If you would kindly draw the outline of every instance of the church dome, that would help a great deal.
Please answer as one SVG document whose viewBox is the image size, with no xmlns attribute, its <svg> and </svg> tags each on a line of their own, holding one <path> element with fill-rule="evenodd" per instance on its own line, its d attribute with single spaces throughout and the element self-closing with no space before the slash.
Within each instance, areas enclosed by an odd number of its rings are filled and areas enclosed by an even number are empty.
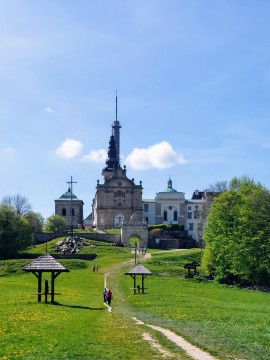
<svg viewBox="0 0 270 360">
<path fill-rule="evenodd" d="M 60 198 L 62 200 L 66 200 L 77 199 L 77 196 L 73 193 L 72 193 L 70 188 L 68 188 L 68 191 L 63 194 Z"/>
<path fill-rule="evenodd" d="M 167 184 L 167 188 L 162 192 L 173 193 L 177 192 L 177 190 L 175 190 L 172 186 L 172 181 L 169 177 L 169 180 Z"/>
</svg>

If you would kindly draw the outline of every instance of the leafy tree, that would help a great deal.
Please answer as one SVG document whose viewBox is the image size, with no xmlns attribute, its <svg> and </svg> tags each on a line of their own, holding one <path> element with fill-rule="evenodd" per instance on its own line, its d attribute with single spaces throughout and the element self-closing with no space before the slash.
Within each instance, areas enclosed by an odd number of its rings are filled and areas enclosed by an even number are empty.
<svg viewBox="0 0 270 360">
<path fill-rule="evenodd" d="M 214 272 L 216 276 L 220 281 L 230 283 L 266 285 L 270 285 L 270 194 L 268 190 L 259 183 L 257 183 L 245 176 L 241 178 L 233 178 L 230 183 L 228 191 L 223 193 L 214 200 L 208 217 L 204 235 L 205 247 L 203 258 L 203 266 L 210 272 Z"/>
<path fill-rule="evenodd" d="M 17 214 L 15 210 L 11 206 L 2 204 L 0 207 L 0 256 L 4 258 L 8 258 L 13 257 L 20 251 L 25 249 L 32 244 L 32 237 L 30 225 L 28 221 L 22 216 Z"/>
<path fill-rule="evenodd" d="M 58 232 L 60 229 L 61 228 L 66 226 L 67 225 L 67 221 L 62 217 L 58 215 L 53 215 L 48 218 L 45 224 L 45 231 L 52 232 Z"/>
<path fill-rule="evenodd" d="M 10 195 L 3 197 L 2 201 L 2 205 L 3 204 L 10 206 L 15 210 L 18 215 L 26 215 L 30 210 L 31 212 L 31 206 L 29 202 L 28 203 L 28 199 L 20 194 L 16 194 L 14 195 Z"/>
<path fill-rule="evenodd" d="M 36 234 L 34 233 L 42 232 L 43 227 L 44 223 L 44 219 L 41 214 L 37 212 L 29 211 L 25 216 L 25 217 L 29 222 L 31 227 L 32 233 Z"/>
</svg>

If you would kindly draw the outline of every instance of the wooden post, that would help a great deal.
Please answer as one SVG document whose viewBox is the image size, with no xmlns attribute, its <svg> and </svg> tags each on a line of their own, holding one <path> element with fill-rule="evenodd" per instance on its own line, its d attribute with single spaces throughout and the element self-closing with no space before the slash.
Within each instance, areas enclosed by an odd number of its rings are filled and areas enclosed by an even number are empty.
<svg viewBox="0 0 270 360">
<path fill-rule="evenodd" d="M 136 294 L 136 275 L 134 275 L 134 294 Z"/>
<path fill-rule="evenodd" d="M 49 302 L 48 301 L 48 297 L 49 289 L 48 280 L 46 280 L 45 283 L 45 292 L 44 290 L 45 296 L 45 303 Z"/>
<path fill-rule="evenodd" d="M 51 275 L 51 303 L 54 303 L 54 272 L 52 272 Z"/>
<path fill-rule="evenodd" d="M 41 300 L 42 294 L 41 296 L 42 290 L 42 272 L 38 272 L 38 302 L 41 302 Z"/>
</svg>

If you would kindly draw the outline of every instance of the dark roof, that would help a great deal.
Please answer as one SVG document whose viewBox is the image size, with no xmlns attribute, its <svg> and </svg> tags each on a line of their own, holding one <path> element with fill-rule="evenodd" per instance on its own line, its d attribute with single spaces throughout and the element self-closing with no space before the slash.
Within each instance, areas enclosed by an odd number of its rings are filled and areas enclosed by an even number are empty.
<svg viewBox="0 0 270 360">
<path fill-rule="evenodd" d="M 147 269 L 142 265 L 138 263 L 138 264 L 135 265 L 132 269 L 125 273 L 125 275 L 152 275 L 152 272 Z"/>
<path fill-rule="evenodd" d="M 184 267 L 185 269 L 189 269 L 189 268 L 193 269 L 197 267 L 197 266 L 201 266 L 200 263 L 199 263 L 195 261 L 194 262 L 185 264 Z"/>
<path fill-rule="evenodd" d="M 54 271 L 63 272 L 69 272 L 69 270 L 67 269 L 57 261 L 50 255 L 48 253 L 44 253 L 44 254 L 40 256 L 32 262 L 29 264 L 23 267 L 24 272 L 25 271 L 37 271 L 50 272 Z"/>
<path fill-rule="evenodd" d="M 67 200 L 71 201 L 71 199 L 78 200 L 76 195 L 72 192 L 70 187 L 69 187 L 67 192 L 66 192 L 62 195 L 61 196 L 59 199 L 63 200 Z"/>
<path fill-rule="evenodd" d="M 193 200 L 200 200 L 204 198 L 205 196 L 205 191 L 202 191 L 196 190 L 193 192 L 192 199 Z"/>
</svg>

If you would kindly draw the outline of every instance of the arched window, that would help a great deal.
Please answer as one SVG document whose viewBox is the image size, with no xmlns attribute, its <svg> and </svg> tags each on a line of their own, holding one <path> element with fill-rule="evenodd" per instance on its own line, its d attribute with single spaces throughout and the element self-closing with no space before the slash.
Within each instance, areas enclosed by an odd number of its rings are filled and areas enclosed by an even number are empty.
<svg viewBox="0 0 270 360">
<path fill-rule="evenodd" d="M 167 211 L 164 211 L 164 221 L 167 221 L 168 216 L 167 215 Z"/>
<path fill-rule="evenodd" d="M 175 209 L 174 214 L 173 218 L 175 222 L 176 220 L 177 222 L 177 211 Z"/>
<path fill-rule="evenodd" d="M 73 208 L 72 208 L 70 212 L 73 217 L 75 214 L 75 212 Z"/>
<path fill-rule="evenodd" d="M 62 210 L 62 216 L 66 216 L 66 209 L 64 207 Z"/>
</svg>

